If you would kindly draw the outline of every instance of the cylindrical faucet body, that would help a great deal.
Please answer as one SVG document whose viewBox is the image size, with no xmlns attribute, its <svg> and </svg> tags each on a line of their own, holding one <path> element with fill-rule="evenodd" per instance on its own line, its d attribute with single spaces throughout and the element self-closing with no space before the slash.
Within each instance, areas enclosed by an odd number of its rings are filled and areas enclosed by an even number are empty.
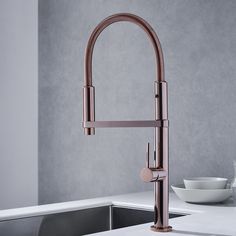
<svg viewBox="0 0 236 236">
<path fill-rule="evenodd" d="M 169 166 L 168 162 L 169 156 L 168 146 L 169 138 L 168 139 L 169 132 L 168 127 L 156 127 L 154 134 L 154 150 L 155 154 L 154 161 L 154 168 L 161 169 L 166 173 L 165 177 L 159 180 L 154 182 L 154 193 L 155 203 L 154 210 L 155 216 L 153 230 L 162 231 L 166 232 L 171 230 L 168 220 L 169 220 L 168 210 L 169 204 L 169 179 L 168 172 Z M 154 81 L 155 107 L 155 120 L 164 120 L 168 121 L 168 100 L 167 82 L 164 81 L 160 82 Z"/>
</svg>

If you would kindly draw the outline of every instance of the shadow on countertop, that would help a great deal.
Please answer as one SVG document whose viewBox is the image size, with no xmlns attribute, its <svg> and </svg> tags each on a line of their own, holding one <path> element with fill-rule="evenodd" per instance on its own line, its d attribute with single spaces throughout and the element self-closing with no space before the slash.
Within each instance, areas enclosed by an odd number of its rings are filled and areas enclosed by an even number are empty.
<svg viewBox="0 0 236 236">
<path fill-rule="evenodd" d="M 182 235 L 186 235 L 201 236 L 234 236 L 232 235 L 221 234 L 209 233 L 205 233 L 197 232 L 189 231 L 177 230 L 173 230 L 172 232 Z"/>
</svg>

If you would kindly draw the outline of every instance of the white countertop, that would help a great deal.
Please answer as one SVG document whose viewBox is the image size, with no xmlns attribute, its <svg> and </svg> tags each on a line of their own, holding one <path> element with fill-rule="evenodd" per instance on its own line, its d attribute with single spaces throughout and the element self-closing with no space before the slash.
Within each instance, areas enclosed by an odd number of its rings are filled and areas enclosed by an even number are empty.
<svg viewBox="0 0 236 236">
<path fill-rule="evenodd" d="M 189 214 L 182 217 L 170 219 L 170 224 L 173 228 L 173 231 L 168 233 L 158 233 L 158 235 L 193 235 L 197 236 L 201 235 L 230 236 L 236 235 L 236 206 L 234 202 L 230 200 L 223 204 L 206 205 L 192 204 L 185 203 L 178 199 L 174 193 L 170 193 L 170 213 L 178 213 Z M 12 209 L 4 210 L 0 210 L 0 221 L 20 218 L 43 215 L 70 211 L 101 206 L 114 205 L 126 207 L 125 206 L 143 209 L 153 209 L 153 192 L 145 192 L 98 198 L 67 202 L 44 205 Z M 109 235 L 113 236 L 123 235 L 121 236 L 130 235 L 140 236 L 149 235 L 156 235 L 157 233 L 150 230 L 150 223 L 136 226 L 133 226 L 115 230 L 98 233 L 92 235 Z"/>
</svg>

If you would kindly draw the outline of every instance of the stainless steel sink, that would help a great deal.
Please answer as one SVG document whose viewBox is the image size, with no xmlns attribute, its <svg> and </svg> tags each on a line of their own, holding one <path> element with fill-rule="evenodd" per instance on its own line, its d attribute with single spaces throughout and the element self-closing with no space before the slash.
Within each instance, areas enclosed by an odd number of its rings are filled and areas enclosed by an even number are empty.
<svg viewBox="0 0 236 236">
<path fill-rule="evenodd" d="M 138 209 L 126 208 L 113 206 L 112 208 L 111 221 L 111 229 L 114 229 L 126 227 L 134 225 L 142 224 L 146 223 L 153 222 L 154 216 L 154 212 L 152 211 Z M 170 218 L 174 218 L 183 216 L 184 215 L 178 214 L 174 214 L 170 213 L 169 216 Z"/>
<path fill-rule="evenodd" d="M 40 229 L 39 236 L 49 236 L 54 235 L 61 236 L 68 235 L 75 236 L 88 234 L 115 229 L 136 225 L 151 222 L 153 221 L 153 212 L 151 211 L 118 207 L 114 206 L 106 206 L 104 207 L 100 207 L 82 210 L 60 214 L 57 214 L 45 217 L 41 225 Z M 178 217 L 183 215 L 170 214 L 170 218 Z"/>
<path fill-rule="evenodd" d="M 14 220 L 2 222 L 0 222 L 0 235 L 23 236 L 76 236 L 90 234 L 115 229 L 151 222 L 153 221 L 153 213 L 152 211 L 136 209 L 126 208 L 114 206 L 104 206 L 74 211 L 60 213 L 47 215 Z M 179 217 L 184 215 L 178 214 L 170 214 L 170 218 Z"/>
</svg>

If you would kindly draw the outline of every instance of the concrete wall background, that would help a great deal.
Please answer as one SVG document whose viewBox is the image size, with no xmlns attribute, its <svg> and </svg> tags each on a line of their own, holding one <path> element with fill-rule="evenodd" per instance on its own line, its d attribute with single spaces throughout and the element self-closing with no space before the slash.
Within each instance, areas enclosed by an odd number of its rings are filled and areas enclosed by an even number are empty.
<svg viewBox="0 0 236 236">
<path fill-rule="evenodd" d="M 10 0 L 1 0 L 0 4 L 0 90 L 0 186 L 1 191 L 0 198 L 0 209 L 4 209 L 34 205 L 38 203 L 38 1 Z"/>
<path fill-rule="evenodd" d="M 83 0 L 77 1 L 49 0 L 39 0 L 39 203 L 46 203 L 146 190 L 152 188 L 152 184 L 143 184 L 139 178 L 139 171 L 143 167 L 145 158 L 145 146 L 147 141 L 152 141 L 152 130 L 139 129 L 113 130 L 98 130 L 94 137 L 85 137 L 81 128 L 82 108 L 83 60 L 85 46 L 91 32 L 102 19 L 117 12 L 128 12 L 136 14 L 147 20 L 157 32 L 164 50 L 166 79 L 169 84 L 170 153 L 170 181 L 175 184 L 182 182 L 182 177 L 199 176 L 224 176 L 229 178 L 233 176 L 232 160 L 236 158 L 236 92 L 236 13 L 236 1 L 206 0 L 190 1 L 130 0 L 126 1 L 108 0 Z M 152 48 L 142 30 L 130 23 L 118 23 L 109 27 L 99 38 L 95 48 L 93 65 L 94 83 L 96 87 L 96 120 L 109 119 L 151 119 L 153 115 L 153 82 L 155 78 L 154 59 Z"/>
</svg>

